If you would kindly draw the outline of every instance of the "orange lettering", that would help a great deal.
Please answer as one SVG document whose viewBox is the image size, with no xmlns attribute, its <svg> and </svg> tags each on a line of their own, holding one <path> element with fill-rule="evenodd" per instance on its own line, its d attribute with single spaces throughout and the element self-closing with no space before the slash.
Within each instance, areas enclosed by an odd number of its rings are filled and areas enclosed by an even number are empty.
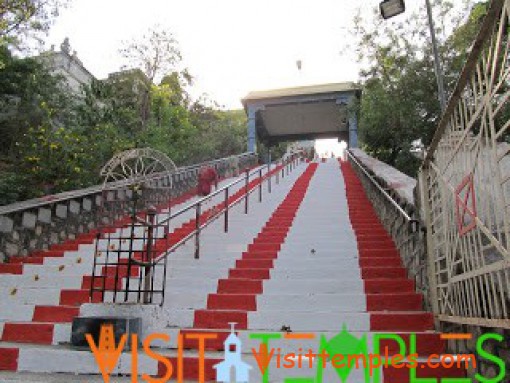
<svg viewBox="0 0 510 383">
<path fill-rule="evenodd" d="M 186 334 L 186 338 L 191 339 L 197 339 L 199 344 L 199 383 L 205 383 L 205 341 L 208 339 L 216 339 L 218 334 L 206 333 L 189 333 L 191 334 Z"/>
<path fill-rule="evenodd" d="M 257 354 L 257 350 L 254 348 L 252 348 L 252 352 L 257 362 L 259 368 L 262 374 L 266 374 L 265 373 L 274 354 L 275 349 L 271 349 L 271 351 L 268 355 L 268 348 L 266 344 L 262 343 L 259 348 L 260 351 Z"/>
<path fill-rule="evenodd" d="M 127 336 L 124 334 L 121 338 L 118 347 L 115 349 L 115 341 L 113 324 L 103 324 L 101 327 L 98 345 L 95 344 L 94 340 L 90 334 L 85 335 L 87 341 L 96 360 L 105 383 L 109 383 L 110 379 L 110 375 L 113 371 L 118 362 L 121 353 L 125 344 Z"/>
<path fill-rule="evenodd" d="M 150 357 L 154 359 L 163 364 L 166 372 L 164 376 L 159 379 L 153 378 L 148 375 L 144 373 L 142 377 L 146 382 L 151 383 L 164 383 L 168 381 L 171 377 L 173 373 L 173 366 L 170 360 L 162 355 L 158 354 L 151 350 L 150 345 L 151 342 L 156 339 L 159 339 L 165 342 L 169 342 L 171 337 L 167 334 L 160 334 L 156 333 L 150 335 L 144 340 L 143 344 L 143 348 L 146 354 Z"/>
</svg>

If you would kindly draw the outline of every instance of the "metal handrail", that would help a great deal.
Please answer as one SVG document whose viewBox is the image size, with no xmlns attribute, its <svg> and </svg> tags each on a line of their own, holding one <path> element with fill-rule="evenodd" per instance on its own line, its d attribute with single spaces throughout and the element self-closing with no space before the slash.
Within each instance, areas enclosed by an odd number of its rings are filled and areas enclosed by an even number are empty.
<svg viewBox="0 0 510 383">
<path fill-rule="evenodd" d="M 198 226 L 185 237 L 168 249 L 163 253 L 152 261 L 146 262 L 135 259 L 130 254 L 129 259 L 135 264 L 144 267 L 148 267 L 155 266 L 170 255 L 174 251 L 196 235 L 200 231 L 228 210 L 242 201 L 247 199 L 251 193 L 253 193 L 256 188 L 251 189 L 228 205 L 228 197 L 226 206 L 208 218 L 206 222 Z M 184 213 L 193 209 L 197 209 L 201 206 L 203 202 L 219 194 L 244 181 L 244 182 L 248 183 L 249 177 L 257 173 L 261 174 L 263 166 L 250 172 L 247 170 L 244 177 L 230 183 L 208 195 L 179 210 L 163 220 L 158 222 L 156 226 L 162 226 Z M 296 157 L 292 156 L 287 160 L 280 160 L 275 163 L 276 167 L 280 166 L 285 167 L 295 161 Z M 265 179 L 269 179 L 273 176 L 270 173 L 271 171 L 269 163 L 267 172 L 264 177 L 260 178 L 261 182 L 260 186 Z M 279 166 L 277 162 L 282 162 Z"/>
<path fill-rule="evenodd" d="M 364 174 L 368 179 L 382 194 L 397 210 L 409 223 L 416 224 L 420 225 L 420 221 L 416 219 L 411 217 L 400 205 L 397 201 L 390 196 L 386 191 L 373 177 L 365 168 L 356 158 L 351 152 L 350 150 L 347 150 L 347 155 L 351 160 Z"/>
<path fill-rule="evenodd" d="M 110 289 L 106 284 L 107 277 L 111 267 L 115 268 L 113 295 L 113 302 L 116 302 L 117 293 L 124 294 L 124 302 L 128 301 L 129 293 L 138 294 L 137 302 L 153 303 L 154 294 L 161 294 L 161 304 L 163 304 L 166 290 L 166 275 L 170 255 L 178 248 L 194 237 L 195 247 L 195 259 L 200 258 L 200 243 L 202 230 L 221 216 L 225 215 L 225 223 L 224 230 L 228 233 L 228 218 L 230 209 L 244 200 L 245 204 L 244 214 L 248 214 L 250 195 L 258 190 L 259 194 L 259 202 L 262 202 L 263 188 L 266 181 L 268 193 L 271 193 L 271 186 L 272 178 L 276 176 L 276 182 L 287 175 L 296 167 L 299 156 L 295 154 L 285 160 L 281 160 L 258 167 L 254 170 L 246 169 L 244 176 L 222 187 L 205 197 L 201 198 L 185 207 L 165 217 L 161 220 L 156 220 L 158 210 L 151 205 L 141 217 L 133 210 L 131 233 L 123 237 L 113 238 L 114 241 L 129 241 L 129 256 L 121 255 L 125 250 L 111 246 L 110 237 L 107 237 L 106 249 L 99 250 L 100 241 L 96 241 L 96 253 L 106 251 L 104 261 L 99 261 L 94 256 L 94 261 L 90 291 L 92 298 L 95 293 L 99 293 L 104 301 L 104 293 Z M 189 228 L 183 233 L 174 238 L 176 243 L 169 239 L 178 229 L 170 233 L 169 225 L 170 221 L 195 208 L 195 219 L 194 228 Z M 143 250 L 134 250 L 132 245 L 134 240 L 134 227 L 142 224 L 144 230 L 142 231 Z M 212 209 L 208 209 L 208 214 L 202 216 L 202 205 L 209 199 L 220 195 L 225 194 L 225 203 L 219 201 Z M 132 266 L 140 268 L 135 286 L 131 287 Z M 159 287 L 154 286 L 157 267 L 163 267 L 161 281 L 157 283 Z M 242 184 L 236 191 L 233 198 L 229 198 L 229 190 L 238 184 Z M 117 286 L 122 278 L 127 278 L 126 287 Z M 102 273 L 96 272 L 98 267 L 104 271 Z M 157 234 L 160 229 L 163 236 Z M 182 225 L 189 225 L 190 221 Z M 127 269 L 120 270 L 127 265 Z M 276 167 L 272 168 L 273 163 Z"/>
<path fill-rule="evenodd" d="M 92 186 L 87 188 L 64 192 L 19 202 L 3 206 L 0 206 L 0 215 L 5 215 L 19 211 L 43 207 L 43 206 L 57 203 L 100 193 L 105 189 L 111 190 L 128 186 L 134 183 L 131 180 L 121 181 L 111 182 L 104 184 Z M 156 173 L 150 178 L 153 179 L 159 176 L 163 177 L 167 175 L 177 175 L 191 171 L 193 171 L 205 164 L 212 165 L 224 161 L 230 157 L 226 157 L 205 162 L 206 163 L 195 164 L 181 167 L 170 173 Z M 254 152 L 247 152 L 236 156 L 236 157 L 241 158 L 254 155 Z"/>
</svg>

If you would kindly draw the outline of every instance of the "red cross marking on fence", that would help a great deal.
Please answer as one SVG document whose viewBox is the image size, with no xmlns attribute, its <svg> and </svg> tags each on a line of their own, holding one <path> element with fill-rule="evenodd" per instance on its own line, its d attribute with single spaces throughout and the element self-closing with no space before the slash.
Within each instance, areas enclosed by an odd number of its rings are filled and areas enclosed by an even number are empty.
<svg viewBox="0 0 510 383">
<path fill-rule="evenodd" d="M 472 173 L 466 176 L 455 190 L 456 194 L 456 214 L 458 230 L 461 237 L 473 229 L 476 225 L 476 219 L 477 215 L 476 206 L 476 199 L 473 180 L 473 175 Z"/>
</svg>

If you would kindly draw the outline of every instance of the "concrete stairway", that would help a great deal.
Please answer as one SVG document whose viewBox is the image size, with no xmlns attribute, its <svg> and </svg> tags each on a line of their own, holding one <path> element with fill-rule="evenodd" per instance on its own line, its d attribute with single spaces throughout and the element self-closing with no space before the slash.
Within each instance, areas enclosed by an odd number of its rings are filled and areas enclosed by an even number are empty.
<svg viewBox="0 0 510 383">
<path fill-rule="evenodd" d="M 95 249 L 95 241 L 106 242 L 103 238 L 96 239 L 98 233 L 90 233 L 34 256 L 36 262 L 29 257 L 13 264 L 17 266 L 15 270 L 6 267 L 0 270 L 0 292 L 2 299 L 0 306 L 0 348 L 5 356 L 0 365 L 0 369 L 52 372 L 74 371 L 73 361 L 78 362 L 81 357 L 71 357 L 69 364 L 56 357 L 53 364 L 43 347 L 68 343 L 70 339 L 70 321 L 79 314 L 80 308 L 90 302 L 89 294 L 90 276 Z M 223 223 L 217 222 L 202 235 L 203 254 L 211 254 L 210 258 L 205 257 L 194 261 L 190 245 L 185 245 L 174 254 L 175 259 L 168 276 L 168 305 L 164 307 L 173 311 L 172 316 L 180 319 L 176 322 L 186 326 L 186 312 L 180 313 L 179 299 L 193 317 L 193 307 L 199 307 L 207 294 L 201 291 L 211 284 L 194 285 L 195 293 L 182 300 L 182 288 L 190 293 L 190 273 L 194 274 L 204 266 L 213 265 L 212 272 L 225 271 L 215 265 L 214 254 L 238 253 L 240 248 L 245 248 L 252 237 L 251 232 L 258 230 L 258 225 L 263 223 L 272 210 L 271 197 L 278 198 L 277 188 L 292 184 L 293 173 L 280 181 L 279 185 L 273 184 L 274 193 L 268 195 L 266 190 L 263 204 L 257 209 L 258 193 L 252 193 L 249 197 L 252 214 L 245 215 L 242 202 L 231 210 L 230 231 L 225 238 L 221 238 Z M 174 241 L 187 234 L 193 225 L 194 210 L 171 222 L 170 235 L 174 235 Z M 231 192 L 231 200 L 244 194 L 244 183 L 240 183 Z M 221 205 L 224 199 L 222 194 L 206 204 L 206 208 Z M 52 347 L 49 355 L 74 354 L 66 349 Z M 173 207 L 174 212 L 197 197 L 188 196 Z M 97 367 L 90 357 L 89 367 L 84 370 L 89 373 L 97 373 Z M 157 217 L 158 221 L 167 217 L 167 210 L 162 208 Z M 122 228 L 111 228 L 112 236 L 120 235 Z M 250 183 L 250 188 L 258 187 L 259 179 Z M 202 215 L 201 220 L 209 213 L 207 209 Z M 234 181 L 230 179 L 223 182 L 224 184 Z M 47 361 L 46 366 L 41 360 Z"/>
<path fill-rule="evenodd" d="M 366 336 L 370 351 L 374 333 L 396 333 L 407 343 L 416 332 L 419 377 L 457 377 L 465 374 L 461 369 L 430 368 L 422 362 L 431 354 L 443 354 L 445 344 L 433 330 L 432 314 L 422 311 L 422 297 L 416 294 L 413 281 L 408 279 L 395 245 L 383 228 L 359 181 L 348 164 L 331 159 L 324 163 L 301 165 L 287 177 L 259 204 L 257 192 L 250 196 L 251 213 L 245 216 L 242 205 L 233 209 L 228 233 L 223 233 L 221 221 L 214 222 L 202 234 L 202 257 L 198 260 L 193 260 L 191 243 L 179 249 L 170 260 L 171 267 L 167 276 L 167 295 L 163 308 L 95 304 L 80 300 L 71 293 L 64 294 L 69 301 L 75 303 L 63 322 L 75 316 L 79 305 L 80 315 L 136 314 L 144 317 L 144 334 L 159 333 L 170 335 L 168 341 L 155 340 L 152 344 L 173 366 L 173 378 L 179 375 L 187 381 L 198 381 L 201 367 L 206 381 L 215 381 L 214 365 L 223 360 L 230 322 L 236 322 L 236 332 L 241 342 L 243 360 L 252 366 L 250 382 L 261 381 L 262 376 L 252 349 L 260 350 L 260 340 L 250 337 L 255 333 L 264 333 L 271 337 L 269 347 L 275 350 L 274 358 L 269 359 L 268 382 L 279 382 L 287 378 L 316 378 L 322 361 L 318 358 L 305 359 L 301 367 L 283 368 L 277 354 L 320 352 L 321 345 L 338 338 L 344 328 L 358 339 Z M 23 371 L 98 374 L 99 370 L 91 352 L 71 349 L 62 344 L 69 341 L 70 324 L 53 322 L 52 336 L 46 335 L 45 342 L 6 337 L 0 345 L 0 369 Z M 138 372 L 162 376 L 167 373 L 167 362 L 141 353 L 138 359 Z M 409 382 L 409 369 L 383 368 L 383 382 L 402 383 Z M 205 363 L 200 366 L 198 341 L 191 336 L 198 333 L 210 333 L 218 338 L 207 341 Z M 131 355 L 124 352 L 113 374 L 130 374 L 132 366 Z M 324 382 L 340 381 L 336 371 L 330 366 L 320 373 Z M 365 372 L 361 369 L 352 369 L 348 382 L 364 382 Z M 394 341 L 382 341 L 381 348 L 387 348 L 389 356 L 400 353 Z M 27 293 L 32 305 L 40 304 L 39 299 L 47 299 L 45 293 L 36 298 Z M 21 286 L 31 280 L 25 269 L 19 277 Z M 22 322 L 36 313 L 27 311 Z M 10 318 L 1 320 L 8 322 L 21 319 Z M 0 290 L 3 282 L 5 275 L 0 277 Z M 37 328 L 37 334 L 42 334 L 42 328 Z"/>
</svg>

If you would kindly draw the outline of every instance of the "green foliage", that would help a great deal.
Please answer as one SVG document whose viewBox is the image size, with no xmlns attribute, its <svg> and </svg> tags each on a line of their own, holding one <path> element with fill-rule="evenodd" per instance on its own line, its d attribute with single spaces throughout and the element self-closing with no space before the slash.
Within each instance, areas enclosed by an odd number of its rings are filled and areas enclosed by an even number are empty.
<svg viewBox="0 0 510 383">
<path fill-rule="evenodd" d="M 15 58 L 6 47 L 0 47 L 0 58 L 5 64 L 4 68 L 0 70 L 0 155 L 14 155 L 15 143 L 20 140 L 29 127 L 54 124 L 71 124 L 74 117 L 73 106 L 74 101 L 73 96 L 64 91 L 62 84 L 62 79 L 51 74 L 40 61 L 32 58 Z"/>
<path fill-rule="evenodd" d="M 363 148 L 372 155 L 410 175 L 415 176 L 420 162 L 411 155 L 410 151 L 413 141 L 421 139 L 425 146 L 429 144 L 433 136 L 440 114 L 434 64 L 426 11 L 421 8 L 420 13 L 408 15 L 401 21 L 385 21 L 375 14 L 371 24 L 358 16 L 356 20 L 357 51 L 359 59 L 364 65 L 361 75 L 363 88 L 363 95 L 358 109 L 360 117 L 359 131 Z M 438 0 L 433 3 L 436 33 L 440 40 L 440 59 L 442 63 L 447 91 L 451 92 L 465 60 L 466 53 L 475 35 L 486 8 L 484 4 L 477 4 L 466 21 L 465 14 L 472 2 L 467 0 L 465 8 L 456 8 L 450 1 Z"/>
<path fill-rule="evenodd" d="M 140 49 L 149 45 L 139 44 L 131 45 L 132 52 L 123 52 L 130 57 L 139 59 L 145 54 L 147 66 L 111 74 L 106 80 L 94 81 L 83 89 L 82 94 L 73 95 L 65 85 L 64 79 L 52 74 L 39 59 L 14 57 L 6 46 L 0 47 L 0 59 L 5 65 L 0 71 L 0 156 L 7 164 L 0 173 L 0 203 L 4 204 L 23 199 L 100 184 L 99 174 L 101 167 L 116 153 L 133 147 L 152 147 L 165 153 L 179 166 L 244 152 L 246 139 L 246 119 L 244 111 L 220 111 L 216 104 L 205 98 L 192 102 L 186 88 L 193 80 L 186 70 L 177 71 L 174 66 L 181 59 L 175 42 L 168 33 L 148 40 L 151 49 Z M 162 81 L 156 85 L 151 79 L 160 77 Z M 164 52 L 168 56 L 165 62 L 160 61 Z M 150 55 L 160 55 L 158 61 Z"/>
<path fill-rule="evenodd" d="M 67 0 L 2 0 L 0 3 L 0 46 L 12 45 L 18 47 L 28 38 L 34 38 L 38 39 L 39 34 L 47 31 L 53 20 L 58 14 L 60 8 L 67 4 Z M 3 62 L 0 58 L 0 67 Z"/>
<path fill-rule="evenodd" d="M 30 181 L 29 178 L 24 175 L 14 171 L 9 171 L 0 173 L 0 206 L 16 202 L 25 199 L 30 198 L 31 194 L 27 193 L 28 189 L 27 185 Z"/>
</svg>

